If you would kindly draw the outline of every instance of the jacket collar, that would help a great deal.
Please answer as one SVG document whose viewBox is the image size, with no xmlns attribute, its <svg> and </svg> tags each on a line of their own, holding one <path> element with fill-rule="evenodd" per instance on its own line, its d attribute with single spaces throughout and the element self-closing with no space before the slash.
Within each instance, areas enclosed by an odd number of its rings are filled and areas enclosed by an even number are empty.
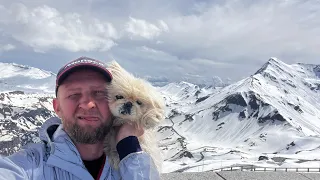
<svg viewBox="0 0 320 180">
<path fill-rule="evenodd" d="M 68 135 L 63 129 L 62 121 L 57 117 L 53 117 L 47 120 L 46 120 L 39 130 L 40 139 L 47 144 L 48 150 L 48 158 L 46 164 L 49 165 L 58 167 L 67 171 L 75 175 L 80 179 L 93 179 L 89 172 L 87 170 L 81 158 L 80 154 L 75 145 L 71 139 Z M 111 176 L 119 177 L 118 172 L 112 171 L 107 156 L 105 162 L 105 164 L 100 178 Z M 84 173 L 78 173 L 82 171 Z"/>
<path fill-rule="evenodd" d="M 62 123 L 60 119 L 56 117 L 53 117 L 44 122 L 39 131 L 40 139 L 42 141 L 46 143 L 50 151 L 50 155 L 55 155 L 72 162 L 73 163 L 77 163 L 81 162 L 81 164 L 83 164 L 81 158 L 81 157 L 76 147 L 71 139 L 68 135 L 63 129 L 63 127 Z M 66 156 L 68 157 L 63 157 Z M 74 158 L 69 158 L 72 157 Z"/>
<path fill-rule="evenodd" d="M 46 165 L 58 167 L 67 171 L 75 175 L 80 179 L 93 179 L 89 172 L 87 170 L 76 147 L 67 133 L 63 130 L 63 126 L 60 119 L 56 117 L 54 117 L 47 120 L 42 126 L 39 131 L 40 138 L 47 146 L 47 158 Z"/>
</svg>

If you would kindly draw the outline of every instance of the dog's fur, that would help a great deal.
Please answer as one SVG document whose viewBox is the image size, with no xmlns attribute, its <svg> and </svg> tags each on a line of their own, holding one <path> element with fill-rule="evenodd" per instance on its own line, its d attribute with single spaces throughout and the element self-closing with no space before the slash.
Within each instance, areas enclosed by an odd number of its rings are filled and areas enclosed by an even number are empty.
<svg viewBox="0 0 320 180">
<path fill-rule="evenodd" d="M 118 126 L 126 122 L 134 122 L 144 129 L 144 134 L 138 138 L 141 148 L 150 155 L 159 171 L 161 170 L 162 159 L 160 155 L 160 149 L 157 144 L 157 139 L 154 132 L 155 128 L 165 117 L 164 112 L 165 105 L 163 98 L 155 89 L 151 84 L 144 80 L 134 76 L 122 68 L 115 60 L 108 64 L 108 70 L 112 73 L 113 79 L 111 83 L 107 86 L 109 106 L 111 112 L 113 116 L 113 126 Z M 119 157 L 116 150 L 115 133 L 113 129 L 107 137 L 105 141 L 105 152 L 109 159 L 109 163 L 117 170 L 119 167 Z"/>
</svg>

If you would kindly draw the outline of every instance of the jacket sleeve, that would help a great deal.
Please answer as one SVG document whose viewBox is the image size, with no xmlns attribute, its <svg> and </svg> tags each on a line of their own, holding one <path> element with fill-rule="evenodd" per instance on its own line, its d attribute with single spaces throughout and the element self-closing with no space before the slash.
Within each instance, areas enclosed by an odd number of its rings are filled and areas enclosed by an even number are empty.
<svg viewBox="0 0 320 180">
<path fill-rule="evenodd" d="M 160 175 L 150 155 L 142 151 L 138 140 L 137 137 L 131 136 L 128 137 L 120 141 L 117 145 L 117 150 L 119 154 L 120 160 L 120 174 L 123 180 L 160 180 Z"/>
<path fill-rule="evenodd" d="M 8 158 L 6 157 L 0 156 L 0 180 L 6 180 L 10 179 L 21 180 L 28 179 L 28 177 L 25 171 L 20 167 Z"/>
<path fill-rule="evenodd" d="M 7 157 L 0 156 L 0 180 L 6 180 L 11 179 L 20 180 L 32 179 L 36 177 L 41 174 L 41 168 L 39 168 L 42 164 L 41 157 L 42 159 L 42 152 L 38 150 L 40 149 L 34 148 L 28 148 L 19 151 Z"/>
</svg>

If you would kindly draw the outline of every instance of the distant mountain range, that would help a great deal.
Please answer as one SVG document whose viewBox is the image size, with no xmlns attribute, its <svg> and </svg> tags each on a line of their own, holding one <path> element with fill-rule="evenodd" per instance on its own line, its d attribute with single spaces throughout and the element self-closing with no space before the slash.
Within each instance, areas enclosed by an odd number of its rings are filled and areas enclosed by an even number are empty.
<svg viewBox="0 0 320 180">
<path fill-rule="evenodd" d="M 55 81 L 56 74 L 33 67 L 11 63 L 0 63 L 0 92 L 18 91 L 22 91 L 26 93 L 54 93 Z"/>
<path fill-rule="evenodd" d="M 214 87 L 197 85 L 186 82 L 172 83 L 158 87 L 166 101 L 166 120 L 158 129 L 158 139 L 165 158 L 164 172 L 203 171 L 234 165 L 280 166 L 293 167 L 299 166 L 319 167 L 320 161 L 320 65 L 304 64 L 297 64 L 289 65 L 275 58 L 271 58 L 254 74 L 238 82 L 229 85 L 216 78 Z M 31 141 L 37 141 L 37 128 L 48 118 L 54 115 L 52 107 L 55 74 L 35 68 L 13 64 L 0 63 L 0 154 L 10 154 L 16 151 L 24 144 Z"/>
</svg>

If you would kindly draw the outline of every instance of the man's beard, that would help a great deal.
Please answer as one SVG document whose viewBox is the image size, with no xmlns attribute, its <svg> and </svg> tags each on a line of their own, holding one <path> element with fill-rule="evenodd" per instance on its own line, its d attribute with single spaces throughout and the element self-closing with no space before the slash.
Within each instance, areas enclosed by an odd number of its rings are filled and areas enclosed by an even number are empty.
<svg viewBox="0 0 320 180">
<path fill-rule="evenodd" d="M 110 117 L 110 119 L 106 121 L 106 122 L 95 128 L 90 126 L 83 127 L 78 124 L 76 120 L 76 122 L 72 123 L 72 121 L 67 121 L 69 120 L 64 121 L 64 129 L 68 134 L 74 142 L 84 144 L 95 144 L 103 141 L 108 133 L 109 133 L 112 126 L 112 120 Z"/>
</svg>

